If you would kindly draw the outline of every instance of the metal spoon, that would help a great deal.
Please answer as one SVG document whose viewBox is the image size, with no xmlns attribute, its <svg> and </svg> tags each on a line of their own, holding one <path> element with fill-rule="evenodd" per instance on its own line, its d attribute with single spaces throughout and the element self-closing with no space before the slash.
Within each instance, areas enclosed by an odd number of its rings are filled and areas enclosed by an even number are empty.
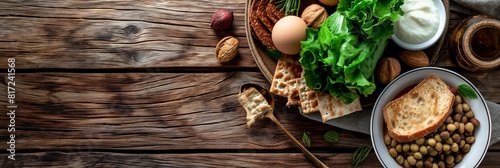
<svg viewBox="0 0 500 168">
<path fill-rule="evenodd" d="M 256 89 L 261 92 L 261 93 L 265 98 L 268 103 L 271 107 L 271 111 L 270 111 L 264 115 L 271 120 L 277 125 L 278 125 L 281 130 L 285 132 L 285 133 L 306 156 L 306 157 L 310 159 L 316 167 L 328 168 L 327 167 L 329 166 L 327 166 L 318 159 L 311 153 L 296 139 L 291 135 L 287 129 L 283 127 L 283 126 L 276 118 L 273 113 L 274 105 L 274 99 L 271 93 L 269 92 L 263 87 L 259 85 L 250 83 L 247 83 L 240 86 L 240 93 L 241 93 L 245 90 L 252 87 Z"/>
</svg>

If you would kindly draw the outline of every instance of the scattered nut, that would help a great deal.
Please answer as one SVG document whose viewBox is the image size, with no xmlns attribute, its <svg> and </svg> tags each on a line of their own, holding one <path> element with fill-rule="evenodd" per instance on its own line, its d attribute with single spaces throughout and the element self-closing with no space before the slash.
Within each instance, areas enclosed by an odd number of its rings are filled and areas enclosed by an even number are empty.
<svg viewBox="0 0 500 168">
<path fill-rule="evenodd" d="M 381 83 L 386 84 L 390 82 L 396 77 L 400 74 L 401 70 L 400 64 L 395 58 L 391 57 L 387 57 L 380 60 L 377 67 L 378 67 L 377 74 L 378 78 Z"/>
<path fill-rule="evenodd" d="M 321 24 L 322 23 L 327 19 L 328 15 L 328 14 L 325 9 L 325 8 L 317 4 L 313 4 L 304 9 L 304 10 L 302 13 L 301 18 L 304 20 L 308 27 L 315 28 L 319 28 Z"/>
<path fill-rule="evenodd" d="M 216 44 L 215 54 L 217 58 L 220 62 L 227 62 L 233 59 L 237 53 L 238 50 L 239 40 L 232 36 L 227 36 L 218 42 L 217 46 Z"/>
<path fill-rule="evenodd" d="M 228 28 L 233 25 L 234 16 L 232 11 L 225 9 L 220 9 L 216 11 L 215 12 L 210 21 L 210 27 L 215 30 L 223 30 Z"/>
<path fill-rule="evenodd" d="M 401 50 L 398 53 L 399 58 L 407 65 L 412 68 L 416 68 L 420 67 L 429 66 L 429 60 L 425 52 L 421 51 L 420 51 Z"/>
</svg>

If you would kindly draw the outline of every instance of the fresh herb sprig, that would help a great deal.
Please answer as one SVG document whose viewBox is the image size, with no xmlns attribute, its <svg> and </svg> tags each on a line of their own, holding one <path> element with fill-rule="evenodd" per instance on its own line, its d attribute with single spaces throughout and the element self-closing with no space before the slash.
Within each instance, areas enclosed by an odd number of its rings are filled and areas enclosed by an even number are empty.
<svg viewBox="0 0 500 168">
<path fill-rule="evenodd" d="M 369 154 L 372 149 L 372 146 L 365 146 L 363 147 L 359 147 L 355 152 L 353 156 L 353 159 L 352 166 L 355 168 L 366 159 L 366 158 Z"/>
<path fill-rule="evenodd" d="M 323 136 L 326 141 L 331 143 L 332 142 L 337 142 L 339 138 L 339 134 L 337 132 L 333 131 L 329 131 L 327 132 L 323 135 Z"/>
<path fill-rule="evenodd" d="M 309 137 L 309 132 L 305 131 L 304 132 L 302 138 L 302 142 L 309 147 L 310 147 L 311 141 Z"/>
<path fill-rule="evenodd" d="M 458 91 L 461 96 L 465 98 L 471 98 L 473 99 L 478 98 L 475 92 L 474 91 L 469 85 L 465 84 L 460 84 L 458 87 Z"/>
<path fill-rule="evenodd" d="M 276 0 L 275 5 L 276 3 L 276 8 L 280 10 L 280 12 L 285 11 L 285 16 L 292 15 L 298 16 L 300 8 L 300 0 Z M 274 0 L 270 0 L 272 1 Z"/>
</svg>

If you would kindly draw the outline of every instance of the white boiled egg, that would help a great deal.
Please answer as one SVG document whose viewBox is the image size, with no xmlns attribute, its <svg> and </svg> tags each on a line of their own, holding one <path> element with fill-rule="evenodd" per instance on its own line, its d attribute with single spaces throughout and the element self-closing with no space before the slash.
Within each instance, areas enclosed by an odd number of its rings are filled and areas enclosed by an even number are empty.
<svg viewBox="0 0 500 168">
<path fill-rule="evenodd" d="M 306 40 L 306 30 L 307 26 L 305 22 L 299 17 L 295 16 L 286 16 L 279 20 L 274 26 L 272 32 L 272 40 L 277 49 L 283 53 L 290 55 L 294 55 L 300 53 L 301 49 L 301 45 L 300 41 Z"/>
</svg>

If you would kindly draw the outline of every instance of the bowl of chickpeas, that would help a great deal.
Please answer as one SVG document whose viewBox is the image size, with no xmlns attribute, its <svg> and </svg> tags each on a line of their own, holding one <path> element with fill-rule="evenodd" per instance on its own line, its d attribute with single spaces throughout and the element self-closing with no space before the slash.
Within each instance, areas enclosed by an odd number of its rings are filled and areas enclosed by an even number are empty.
<svg viewBox="0 0 500 168">
<path fill-rule="evenodd" d="M 434 67 L 424 67 L 411 70 L 399 76 L 386 86 L 379 96 L 374 106 L 371 118 L 370 129 L 372 142 L 376 154 L 381 164 L 385 167 L 415 167 L 420 168 L 463 167 L 467 168 L 472 167 L 478 167 L 487 152 L 491 136 L 491 123 L 490 114 L 485 101 L 478 89 L 471 82 L 461 75 L 453 71 L 444 68 Z M 450 86 L 451 90 L 455 95 L 452 111 L 440 127 L 424 137 L 407 142 L 399 142 L 388 135 L 384 122 L 382 110 L 385 104 L 389 103 L 402 91 L 407 88 L 415 85 L 431 74 L 435 75 L 441 79 Z M 457 87 L 462 84 L 468 84 L 479 98 L 466 98 L 457 92 Z"/>
</svg>

